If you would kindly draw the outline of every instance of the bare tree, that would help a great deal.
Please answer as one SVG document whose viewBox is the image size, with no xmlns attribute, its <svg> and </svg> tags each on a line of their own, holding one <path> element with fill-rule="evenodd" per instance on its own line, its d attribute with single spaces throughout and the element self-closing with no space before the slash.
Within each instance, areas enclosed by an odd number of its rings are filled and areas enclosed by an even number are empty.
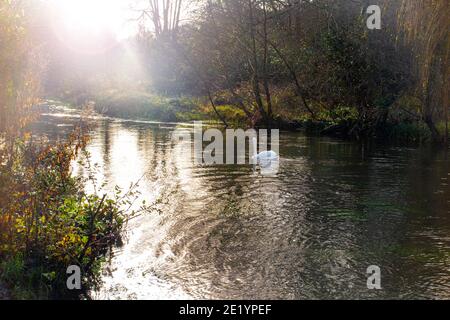
<svg viewBox="0 0 450 320">
<path fill-rule="evenodd" d="M 139 19 L 144 23 L 150 21 L 152 29 L 157 39 L 164 35 L 166 36 L 175 34 L 180 25 L 181 17 L 184 1 L 182 0 L 148 0 L 145 7 L 136 9 L 140 11 Z"/>
<path fill-rule="evenodd" d="M 448 99 L 449 85 L 448 76 L 450 73 L 449 64 L 450 38 L 449 31 L 450 23 L 448 18 L 450 8 L 448 0 L 403 0 L 399 15 L 399 26 L 406 34 L 406 40 L 413 48 L 419 82 L 417 88 L 423 104 L 423 116 L 424 120 L 430 129 L 435 140 L 441 140 L 440 133 L 436 126 L 435 119 L 438 112 L 442 113 L 446 123 L 446 132 L 444 136 L 445 141 L 448 142 L 448 115 L 449 103 Z M 442 102 L 442 110 L 436 107 Z"/>
</svg>

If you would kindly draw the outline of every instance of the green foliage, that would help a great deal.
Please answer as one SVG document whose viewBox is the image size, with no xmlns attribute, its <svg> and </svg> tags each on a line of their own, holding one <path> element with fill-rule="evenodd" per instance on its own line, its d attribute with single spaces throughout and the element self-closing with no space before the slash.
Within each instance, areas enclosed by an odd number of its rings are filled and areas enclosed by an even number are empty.
<svg viewBox="0 0 450 320">
<path fill-rule="evenodd" d="M 245 126 L 248 121 L 246 114 L 240 109 L 239 109 L 232 105 L 221 105 L 217 107 L 218 112 L 223 115 L 224 118 L 227 119 L 227 122 L 237 127 Z M 211 110 L 210 109 L 209 116 L 209 117 L 218 121 L 217 115 Z"/>
<path fill-rule="evenodd" d="M 162 97 L 140 92 L 127 92 L 113 91 L 106 94 L 98 93 L 93 97 L 93 101 L 95 101 L 95 109 L 98 111 L 111 116 L 129 118 L 143 118 L 158 121 L 176 121 L 176 115 L 168 100 Z"/>
<path fill-rule="evenodd" d="M 203 109 L 201 99 L 188 97 L 170 98 L 162 95 L 152 94 L 139 90 L 107 90 L 105 91 L 99 91 L 83 98 L 84 102 L 89 101 L 93 104 L 96 112 L 109 116 L 130 119 L 139 119 L 155 121 L 172 122 L 177 122 L 199 120 L 207 120 L 211 119 L 209 116 L 208 111 Z M 73 106 L 78 107 L 77 103 L 80 101 L 80 96 L 70 94 L 63 97 L 64 100 L 70 102 Z"/>
<path fill-rule="evenodd" d="M 421 123 L 412 123 L 403 122 L 394 124 L 388 123 L 385 129 L 387 133 L 387 137 L 390 141 L 394 141 L 404 143 L 414 143 L 427 142 L 431 140 L 431 133 L 429 129 L 425 124 Z"/>
<path fill-rule="evenodd" d="M 28 295 L 33 298 L 74 297 L 82 292 L 72 293 L 66 290 L 66 268 L 71 265 L 78 265 L 83 271 L 83 284 L 86 289 L 96 284 L 98 280 L 100 263 L 110 247 L 120 239 L 120 233 L 125 221 L 124 211 L 120 209 L 128 203 L 126 198 L 121 197 L 119 191 L 114 198 L 101 197 L 96 194 L 87 194 L 83 191 L 87 180 L 71 176 L 71 162 L 77 159 L 87 140 L 83 135 L 73 135 L 66 142 L 54 145 L 32 143 L 28 141 L 18 142 L 14 165 L 9 170 L 4 166 L 0 167 L 1 210 L 0 219 L 0 256 L 3 262 L 0 268 L 2 272 L 1 279 L 12 287 L 14 295 L 19 298 Z"/>
<path fill-rule="evenodd" d="M 358 118 L 358 110 L 355 108 L 343 106 L 338 106 L 330 110 L 323 110 L 318 113 L 318 119 L 333 125 L 338 124 L 345 122 L 356 122 Z"/>
</svg>

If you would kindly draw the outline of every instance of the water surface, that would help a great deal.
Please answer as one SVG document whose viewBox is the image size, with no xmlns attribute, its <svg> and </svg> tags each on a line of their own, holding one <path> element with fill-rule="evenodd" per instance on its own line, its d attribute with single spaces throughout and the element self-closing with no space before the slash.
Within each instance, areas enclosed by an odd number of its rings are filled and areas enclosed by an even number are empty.
<svg viewBox="0 0 450 320">
<path fill-rule="evenodd" d="M 325 138 L 308 137 L 300 133 L 280 133 L 281 170 L 275 177 L 263 177 L 254 172 L 252 166 L 194 166 L 186 155 L 192 150 L 189 142 L 173 142 L 171 135 L 176 126 L 191 130 L 193 126 L 117 120 L 97 117 L 88 150 L 99 167 L 98 179 L 108 182 L 109 191 L 116 185 L 125 188 L 142 177 L 139 189 L 147 203 L 156 203 L 153 211 L 130 221 L 123 246 L 115 251 L 112 261 L 105 269 L 102 288 L 93 296 L 99 299 L 177 299 L 182 298 L 247 299 L 345 299 L 385 298 L 404 299 L 427 298 L 450 298 L 450 161 L 447 152 L 424 148 L 403 148 L 374 146 L 363 148 L 357 144 Z M 78 119 L 75 112 L 61 111 L 42 116 L 36 128 L 52 137 L 63 136 Z M 368 290 L 366 270 L 369 265 L 379 265 L 382 271 L 382 290 Z"/>
</svg>

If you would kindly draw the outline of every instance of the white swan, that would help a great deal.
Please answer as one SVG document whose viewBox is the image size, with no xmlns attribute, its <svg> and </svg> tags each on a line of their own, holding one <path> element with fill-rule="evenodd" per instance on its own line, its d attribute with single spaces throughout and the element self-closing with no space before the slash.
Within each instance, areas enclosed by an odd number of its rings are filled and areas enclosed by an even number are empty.
<svg viewBox="0 0 450 320">
<path fill-rule="evenodd" d="M 264 151 L 258 154 L 257 151 L 257 138 L 253 138 L 253 159 L 255 163 L 256 164 L 257 164 L 262 168 L 267 168 L 271 167 L 274 163 L 278 165 L 279 159 L 279 157 L 277 153 L 271 150 L 269 151 Z"/>
</svg>

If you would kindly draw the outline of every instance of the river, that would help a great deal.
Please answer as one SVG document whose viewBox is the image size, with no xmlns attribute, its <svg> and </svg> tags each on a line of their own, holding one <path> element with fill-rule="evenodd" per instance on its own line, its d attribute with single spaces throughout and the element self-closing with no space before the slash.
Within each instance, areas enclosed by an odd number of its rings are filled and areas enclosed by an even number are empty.
<svg viewBox="0 0 450 320">
<path fill-rule="evenodd" d="M 142 178 L 138 188 L 147 203 L 155 203 L 153 210 L 130 221 L 124 236 L 124 246 L 117 248 L 103 273 L 103 285 L 91 295 L 96 299 L 367 299 L 376 298 L 387 299 L 450 298 L 450 161 L 448 152 L 425 148 L 373 146 L 363 148 L 355 143 L 320 137 L 308 137 L 301 133 L 280 133 L 280 170 L 276 176 L 262 177 L 249 166 L 197 166 L 188 161 L 191 143 L 173 141 L 171 137 L 175 128 L 182 126 L 187 130 L 193 130 L 189 124 L 168 124 L 94 117 L 90 121 L 95 123 L 88 149 L 94 163 L 98 164 L 97 177 L 111 192 L 115 185 L 125 188 Z M 60 108 L 40 117 L 33 129 L 52 138 L 63 137 L 79 119 L 78 112 Z M 381 290 L 368 290 L 366 268 L 374 264 L 381 268 Z M 74 174 L 84 174 L 80 168 L 75 168 Z"/>
</svg>

